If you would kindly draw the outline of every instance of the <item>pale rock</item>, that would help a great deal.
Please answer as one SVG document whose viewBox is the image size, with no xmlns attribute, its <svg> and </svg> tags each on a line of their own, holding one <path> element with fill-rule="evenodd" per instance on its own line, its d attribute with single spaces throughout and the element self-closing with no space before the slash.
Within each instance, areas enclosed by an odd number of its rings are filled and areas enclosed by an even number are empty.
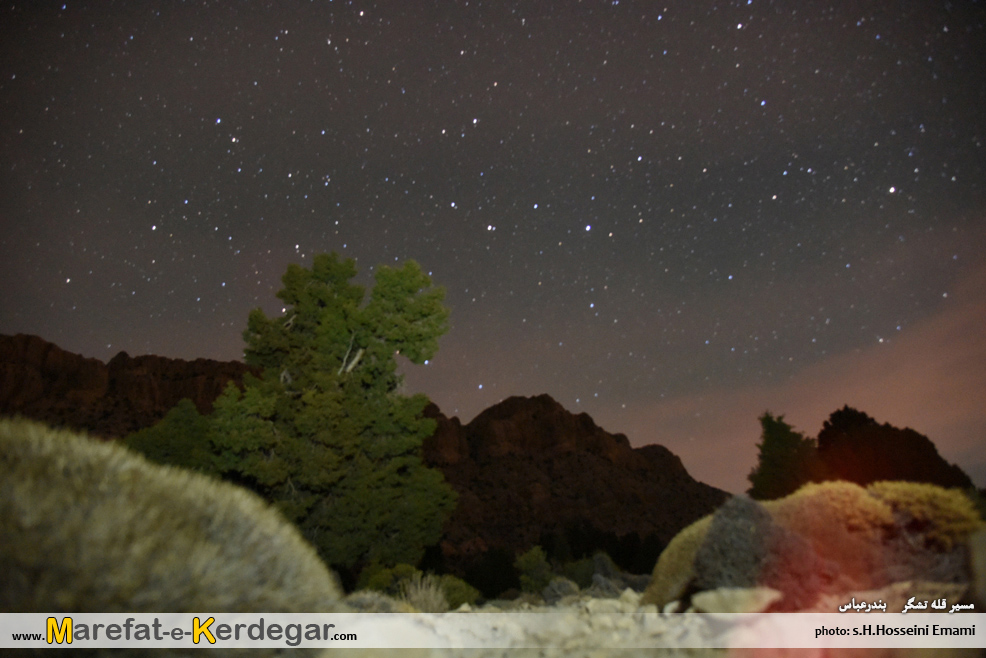
<svg viewBox="0 0 986 658">
<path fill-rule="evenodd" d="M 638 607 L 642 594 L 631 588 L 628 588 L 623 591 L 618 600 L 634 609 Z"/>
<path fill-rule="evenodd" d="M 782 594 L 776 590 L 764 587 L 755 587 L 753 588 L 721 588 L 701 592 L 694 595 L 691 600 L 692 606 L 696 611 L 710 613 L 756 613 L 763 612 L 774 602 L 782 598 Z"/>
</svg>

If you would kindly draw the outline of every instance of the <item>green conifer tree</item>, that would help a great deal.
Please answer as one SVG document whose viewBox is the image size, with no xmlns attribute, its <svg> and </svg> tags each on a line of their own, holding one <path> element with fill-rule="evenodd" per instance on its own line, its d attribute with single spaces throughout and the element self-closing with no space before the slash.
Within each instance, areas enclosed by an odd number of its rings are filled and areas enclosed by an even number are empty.
<svg viewBox="0 0 986 658">
<path fill-rule="evenodd" d="M 795 491 L 813 479 L 816 456 L 815 441 L 796 431 L 783 420 L 783 415 L 775 417 L 766 411 L 759 419 L 762 429 L 761 442 L 757 444 L 759 451 L 758 464 L 748 476 L 752 486 L 746 491 L 751 497 L 760 500 L 769 500 L 783 497 Z"/>
<path fill-rule="evenodd" d="M 156 424 L 128 435 L 122 442 L 131 449 L 141 453 L 153 462 L 209 473 L 214 473 L 213 457 L 209 450 L 210 423 L 209 417 L 201 415 L 191 400 L 185 397 Z"/>
<path fill-rule="evenodd" d="M 384 564 L 418 563 L 426 546 L 437 543 L 445 520 L 455 506 L 456 495 L 440 471 L 426 467 L 421 460 L 421 442 L 435 431 L 435 421 L 420 417 L 428 398 L 400 395 L 396 356 L 400 354 L 419 365 L 436 353 L 438 337 L 447 330 L 448 310 L 441 304 L 444 294 L 412 260 L 397 269 L 379 267 L 369 301 L 363 304 L 364 290 L 350 281 L 356 274 L 355 262 L 332 255 L 317 255 L 310 270 L 291 264 L 282 280 L 284 287 L 277 295 L 287 307 L 284 316 L 269 318 L 259 309 L 252 311 L 244 334 L 246 363 L 264 369 L 262 378 L 247 376 L 243 392 L 231 385 L 216 402 L 211 436 L 217 470 L 227 478 L 253 488 L 275 504 L 296 523 L 330 565 L 351 570 L 376 559 Z"/>
</svg>

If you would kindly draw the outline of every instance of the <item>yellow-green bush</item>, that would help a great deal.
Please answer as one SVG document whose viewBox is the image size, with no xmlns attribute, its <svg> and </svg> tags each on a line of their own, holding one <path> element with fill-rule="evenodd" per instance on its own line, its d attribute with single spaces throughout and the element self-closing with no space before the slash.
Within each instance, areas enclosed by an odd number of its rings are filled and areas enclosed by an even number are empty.
<svg viewBox="0 0 986 658">
<path fill-rule="evenodd" d="M 661 554 L 655 566 L 651 580 L 640 601 L 641 605 L 655 604 L 661 610 L 667 603 L 680 599 L 694 575 L 693 570 L 694 558 L 708 531 L 712 520 L 712 515 L 708 515 L 686 527 L 674 537 Z"/>
<path fill-rule="evenodd" d="M 808 484 L 785 498 L 761 503 L 778 527 L 807 541 L 818 556 L 836 568 L 822 579 L 823 588 L 831 592 L 872 589 L 884 586 L 897 575 L 918 572 L 930 565 L 955 578 L 941 552 L 950 551 L 976 531 L 985 526 L 974 505 L 964 493 L 928 484 L 901 482 L 879 482 L 865 488 L 850 482 L 833 481 Z M 711 527 L 713 515 L 709 515 L 682 530 L 668 545 L 659 558 L 641 603 L 662 606 L 681 597 L 695 578 L 695 558 Z M 770 555 L 771 569 L 784 569 L 784 555 Z M 923 538 L 922 547 L 910 547 L 916 538 Z"/>
<path fill-rule="evenodd" d="M 280 513 L 248 490 L 189 471 L 156 465 L 114 442 L 99 441 L 25 420 L 0 420 L 0 612 L 329 612 L 346 609 L 338 602 L 342 594 L 333 576 L 297 530 Z"/>
<path fill-rule="evenodd" d="M 592 586 L 595 569 L 594 560 L 590 557 L 564 563 L 558 570 L 561 575 L 576 583 L 580 588 L 584 589 Z"/>
<path fill-rule="evenodd" d="M 356 584 L 356 591 L 375 591 L 394 596 L 404 594 L 409 582 L 417 580 L 419 588 L 423 583 L 429 587 L 435 582 L 439 586 L 450 609 L 456 609 L 464 603 L 472 605 L 479 599 L 480 592 L 463 580 L 450 574 L 435 576 L 428 575 L 428 581 L 421 580 L 426 576 L 419 569 L 407 564 L 399 564 L 391 568 L 385 567 L 374 561 L 361 572 Z M 413 603 L 408 597 L 407 601 Z"/>
<path fill-rule="evenodd" d="M 362 570 L 356 584 L 356 590 L 368 589 L 382 592 L 392 595 L 397 595 L 400 591 L 400 585 L 401 581 L 412 578 L 421 573 L 416 567 L 402 562 L 392 567 L 386 567 L 377 561 L 373 561 Z"/>
<path fill-rule="evenodd" d="M 463 604 L 474 605 L 480 597 L 480 591 L 460 578 L 450 574 L 444 574 L 439 577 L 441 586 L 443 590 L 450 609 L 455 610 Z"/>
<path fill-rule="evenodd" d="M 913 531 L 922 535 L 929 544 L 948 550 L 985 525 L 972 500 L 960 490 L 942 488 L 931 484 L 907 482 L 892 482 L 884 481 L 870 484 L 866 489 L 870 495 L 886 504 L 897 514 L 903 517 L 901 521 Z"/>
<path fill-rule="evenodd" d="M 355 591 L 368 590 L 383 592 L 388 592 L 392 590 L 393 580 L 393 570 L 384 566 L 378 561 L 374 561 L 363 568 L 359 575 L 355 587 Z"/>
<path fill-rule="evenodd" d="M 879 580 L 883 572 L 884 560 L 881 543 L 894 524 L 893 512 L 889 506 L 868 494 L 863 487 L 850 482 L 834 481 L 808 484 L 789 496 L 775 501 L 765 501 L 764 506 L 779 525 L 796 533 L 808 541 L 817 554 L 839 566 L 838 579 L 847 586 L 868 588 L 881 586 Z M 839 587 L 839 581 L 832 586 Z"/>
</svg>

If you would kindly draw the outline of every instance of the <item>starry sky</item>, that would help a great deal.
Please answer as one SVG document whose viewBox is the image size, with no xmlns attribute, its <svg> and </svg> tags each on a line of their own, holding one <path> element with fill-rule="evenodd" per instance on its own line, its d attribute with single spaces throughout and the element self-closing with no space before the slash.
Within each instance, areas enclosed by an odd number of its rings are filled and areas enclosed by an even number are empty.
<svg viewBox="0 0 986 658">
<path fill-rule="evenodd" d="M 673 450 L 697 479 L 739 493 L 755 463 L 760 414 L 768 409 L 813 437 L 831 412 L 847 403 L 884 422 L 915 428 L 986 487 L 986 5 L 981 1 L 909 2 L 541 0 L 534 1 L 416 0 L 277 2 L 24 2 L 0 7 L 0 333 L 34 333 L 72 352 L 107 360 L 120 351 L 185 358 L 240 359 L 247 313 L 255 306 L 279 314 L 276 293 L 286 266 L 332 250 L 358 261 L 361 283 L 371 283 L 373 267 L 414 258 L 446 290 L 452 326 L 430 364 L 405 368 L 407 391 L 427 393 L 446 413 L 467 420 L 507 396 L 548 393 L 572 412 L 588 412 L 606 431 L 627 433 L 633 445 L 660 443 Z"/>
</svg>

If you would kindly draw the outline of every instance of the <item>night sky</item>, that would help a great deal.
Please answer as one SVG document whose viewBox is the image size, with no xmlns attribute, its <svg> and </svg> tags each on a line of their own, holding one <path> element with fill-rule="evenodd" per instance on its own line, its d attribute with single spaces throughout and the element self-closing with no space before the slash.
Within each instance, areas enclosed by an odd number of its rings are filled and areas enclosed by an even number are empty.
<svg viewBox="0 0 986 658">
<path fill-rule="evenodd" d="M 249 309 L 281 312 L 275 293 L 288 263 L 309 264 L 315 253 L 333 251 L 357 260 L 362 283 L 371 283 L 373 266 L 416 259 L 446 291 L 452 326 L 431 364 L 407 368 L 407 391 L 422 391 L 463 423 L 506 396 L 545 394 L 637 444 L 662 443 L 678 454 L 697 479 L 739 493 L 755 461 L 759 414 L 768 409 L 813 437 L 831 412 L 847 403 L 893 425 L 920 430 L 984 487 L 986 473 L 986 7 L 983 2 L 713 2 L 396 0 L 380 2 L 25 2 L 0 7 L 0 334 L 30 333 L 104 362 L 118 352 L 240 360 Z"/>
</svg>

